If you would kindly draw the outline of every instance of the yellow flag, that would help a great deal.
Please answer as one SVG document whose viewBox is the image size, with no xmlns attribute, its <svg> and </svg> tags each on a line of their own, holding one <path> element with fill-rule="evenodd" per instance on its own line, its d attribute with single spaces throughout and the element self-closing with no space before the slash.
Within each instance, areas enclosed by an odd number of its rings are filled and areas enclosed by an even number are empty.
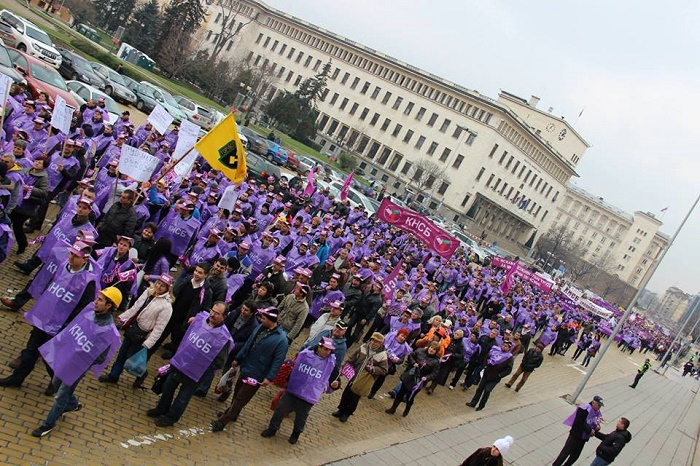
<svg viewBox="0 0 700 466">
<path fill-rule="evenodd" d="M 223 120 L 196 143 L 194 147 L 211 166 L 213 168 L 221 172 L 228 178 L 235 183 L 240 183 L 246 178 L 247 174 L 245 151 L 237 131 L 236 123 L 233 114 L 229 114 Z"/>
</svg>

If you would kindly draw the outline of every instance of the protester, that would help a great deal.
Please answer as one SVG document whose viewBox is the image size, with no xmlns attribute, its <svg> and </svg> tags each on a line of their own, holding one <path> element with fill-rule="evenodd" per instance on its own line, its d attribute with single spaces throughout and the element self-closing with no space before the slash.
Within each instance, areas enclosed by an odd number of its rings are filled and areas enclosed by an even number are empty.
<svg viewBox="0 0 700 466">
<path fill-rule="evenodd" d="M 551 466 L 571 466 L 576 462 L 580 455 L 586 442 L 600 429 L 600 423 L 602 418 L 602 414 L 599 409 L 604 406 L 603 399 L 599 396 L 594 396 L 591 402 L 578 407 L 563 423 L 571 428 L 567 439 L 560 453 Z"/>
<path fill-rule="evenodd" d="M 519 392 L 535 369 L 541 366 L 543 359 L 542 353 L 544 346 L 539 342 L 535 347 L 528 350 L 525 354 L 518 368 L 509 381 L 504 385 L 510 389 L 517 379 L 522 375 L 521 379 L 514 391 Z"/>
<path fill-rule="evenodd" d="M 405 408 L 403 412 L 403 417 L 408 416 L 416 396 L 424 386 L 436 378 L 439 370 L 440 360 L 438 353 L 440 346 L 440 342 L 431 342 L 427 348 L 418 349 L 411 353 L 407 358 L 407 368 L 400 377 L 401 386 L 397 394 L 391 407 L 384 411 L 389 414 L 395 414 L 396 410 L 401 402 L 405 402 Z"/>
</svg>

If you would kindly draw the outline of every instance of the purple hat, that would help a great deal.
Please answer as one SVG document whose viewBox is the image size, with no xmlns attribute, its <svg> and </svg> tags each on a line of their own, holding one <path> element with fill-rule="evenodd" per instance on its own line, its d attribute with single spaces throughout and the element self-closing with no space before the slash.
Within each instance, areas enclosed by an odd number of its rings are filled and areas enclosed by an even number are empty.
<svg viewBox="0 0 700 466">
<path fill-rule="evenodd" d="M 84 178 L 77 183 L 80 185 L 94 187 L 94 180 L 93 180 L 90 178 Z"/>
<path fill-rule="evenodd" d="M 326 264 L 329 265 L 333 265 L 335 261 L 336 260 L 332 257 L 330 257 L 326 260 Z"/>
<path fill-rule="evenodd" d="M 84 203 L 88 205 L 90 208 L 93 204 L 93 200 L 85 197 L 80 197 L 77 201 L 77 203 Z"/>
<path fill-rule="evenodd" d="M 87 230 L 81 230 L 77 233 L 81 236 L 81 241 L 89 246 L 91 246 L 95 244 L 96 240 L 95 236 L 91 231 Z"/>
<path fill-rule="evenodd" d="M 107 165 L 117 167 L 119 164 L 119 160 L 113 159 L 114 160 L 110 160 Z"/>
<path fill-rule="evenodd" d="M 190 202 L 186 202 L 180 207 L 185 210 L 189 210 L 193 211 L 195 208 L 195 207 L 194 203 Z"/>
<path fill-rule="evenodd" d="M 277 256 L 273 261 L 275 263 L 282 265 L 284 265 L 286 261 L 286 259 L 284 256 L 280 255 L 281 256 Z"/>
<path fill-rule="evenodd" d="M 318 344 L 318 346 L 323 347 L 330 350 L 335 350 L 335 347 L 332 340 L 330 338 L 326 337 L 322 337 Z"/>
<path fill-rule="evenodd" d="M 330 306 L 331 307 L 339 309 L 343 309 L 344 307 L 344 303 L 340 301 L 336 300 L 337 301 L 334 301 L 329 304 Z"/>
<path fill-rule="evenodd" d="M 173 278 L 171 275 L 167 274 L 164 273 L 159 276 L 157 280 L 161 281 L 169 287 L 172 287 L 173 282 Z"/>
<path fill-rule="evenodd" d="M 241 248 L 250 249 L 250 244 L 247 242 L 243 241 L 238 245 L 239 249 Z"/>
<path fill-rule="evenodd" d="M 65 141 L 65 145 L 70 146 L 74 146 L 76 145 L 76 141 L 72 139 L 68 139 Z"/>
<path fill-rule="evenodd" d="M 303 284 L 299 282 L 296 282 L 296 288 L 297 288 L 306 296 L 308 295 L 310 291 L 310 287 L 307 285 Z"/>
<path fill-rule="evenodd" d="M 312 276 L 312 272 L 310 269 L 306 268 L 302 268 L 300 272 L 301 275 L 306 277 L 309 278 Z"/>
<path fill-rule="evenodd" d="M 340 274 L 334 273 L 331 276 L 331 278 L 333 278 L 337 280 L 340 280 L 341 277 Z"/>
<path fill-rule="evenodd" d="M 40 117 L 37 117 L 32 120 L 35 123 L 40 124 L 44 124 L 45 122 L 45 120 L 44 119 Z"/>
<path fill-rule="evenodd" d="M 218 237 L 221 237 L 222 233 L 219 229 L 215 228 L 212 228 L 209 233 L 209 235 L 214 235 Z"/>
<path fill-rule="evenodd" d="M 69 247 L 69 253 L 73 254 L 78 257 L 83 258 L 87 257 L 90 254 L 91 248 L 89 245 L 84 242 L 80 241 L 76 241 L 74 244 Z"/>
<path fill-rule="evenodd" d="M 122 240 L 126 240 L 130 245 L 130 246 L 134 244 L 134 239 L 130 237 L 121 235 L 119 235 L 116 237 L 116 241 L 117 243 L 121 241 Z"/>
<path fill-rule="evenodd" d="M 278 318 L 278 312 L 277 308 L 273 307 L 268 307 L 270 308 L 265 308 L 257 310 L 258 314 L 263 315 L 270 320 L 274 321 L 276 322 Z"/>
</svg>

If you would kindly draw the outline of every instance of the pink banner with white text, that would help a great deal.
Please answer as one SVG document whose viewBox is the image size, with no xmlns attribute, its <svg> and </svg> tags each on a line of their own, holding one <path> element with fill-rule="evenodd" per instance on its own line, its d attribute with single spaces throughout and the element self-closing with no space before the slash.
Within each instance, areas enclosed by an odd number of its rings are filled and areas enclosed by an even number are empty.
<svg viewBox="0 0 700 466">
<path fill-rule="evenodd" d="M 543 291 L 549 293 L 551 290 L 553 283 L 529 270 L 521 264 L 517 264 L 517 268 L 515 270 L 514 275 L 517 276 Z M 491 265 L 501 268 L 510 270 L 516 262 L 498 256 L 494 256 L 491 261 Z"/>
</svg>

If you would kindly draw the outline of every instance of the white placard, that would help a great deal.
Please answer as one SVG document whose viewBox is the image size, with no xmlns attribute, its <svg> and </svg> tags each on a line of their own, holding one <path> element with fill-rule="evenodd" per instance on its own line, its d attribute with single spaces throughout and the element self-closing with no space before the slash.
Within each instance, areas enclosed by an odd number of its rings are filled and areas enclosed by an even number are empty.
<svg viewBox="0 0 700 466">
<path fill-rule="evenodd" d="M 188 176 L 198 156 L 200 155 L 196 149 L 192 149 L 190 153 L 186 157 L 186 158 L 176 165 L 173 169 L 176 175 L 176 180 L 178 181 Z"/>
<path fill-rule="evenodd" d="M 226 209 L 230 212 L 232 211 L 235 203 L 238 197 L 238 193 L 235 186 L 229 185 L 225 190 L 220 200 L 219 201 L 218 206 L 222 209 Z"/>
<path fill-rule="evenodd" d="M 173 155 L 174 160 L 178 160 L 191 148 L 192 148 L 197 141 L 200 127 L 187 120 L 183 120 L 180 125 L 177 143 Z"/>
<path fill-rule="evenodd" d="M 165 108 L 158 103 L 150 114 L 147 119 L 155 128 L 161 135 L 165 134 L 168 128 L 173 121 L 173 117 L 169 114 Z"/>
<path fill-rule="evenodd" d="M 118 171 L 123 174 L 127 175 L 133 179 L 142 182 L 149 181 L 152 175 L 160 161 L 158 158 L 131 146 L 124 145 L 121 150 L 121 154 L 119 161 Z"/>
<path fill-rule="evenodd" d="M 3 108 L 6 104 L 8 97 L 10 88 L 13 82 L 12 78 L 0 72 L 0 102 Z"/>
<path fill-rule="evenodd" d="M 55 103 L 50 125 L 65 134 L 69 134 L 74 108 L 68 105 L 64 99 L 59 95 L 56 95 Z"/>
</svg>

